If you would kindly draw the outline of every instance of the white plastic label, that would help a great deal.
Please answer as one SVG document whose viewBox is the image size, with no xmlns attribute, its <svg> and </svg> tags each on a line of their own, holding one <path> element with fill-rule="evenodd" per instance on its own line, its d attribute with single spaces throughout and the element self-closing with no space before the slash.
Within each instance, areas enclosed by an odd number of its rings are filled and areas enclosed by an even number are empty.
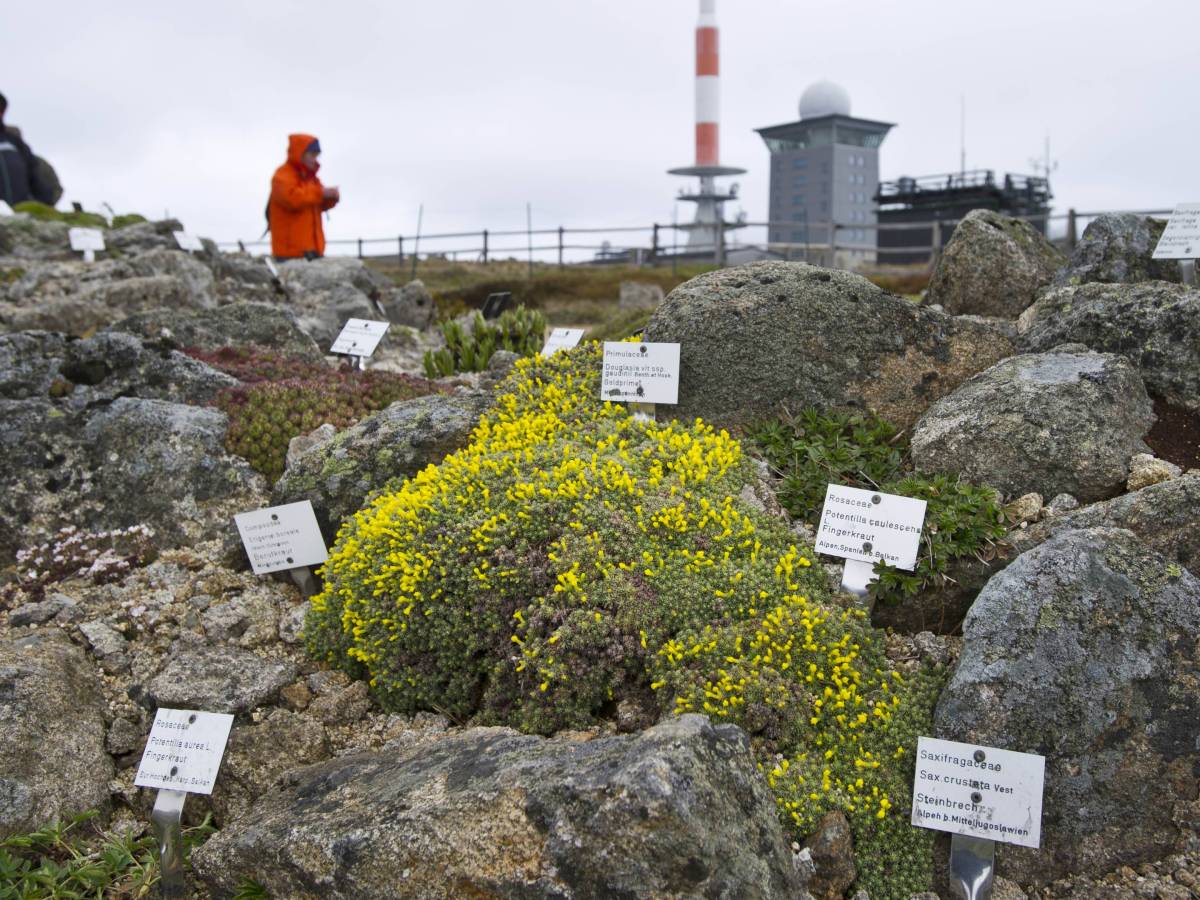
<svg viewBox="0 0 1200 900">
<path fill-rule="evenodd" d="M 304 501 L 235 515 L 235 521 L 255 575 L 259 575 L 324 563 L 329 557 L 310 501 Z"/>
<path fill-rule="evenodd" d="M 134 783 L 140 787 L 164 789 L 201 794 L 211 794 L 214 786 L 234 717 L 228 714 L 160 708 L 157 712 Z"/>
<path fill-rule="evenodd" d="M 604 347 L 601 399 L 611 401 L 675 405 L 678 401 L 680 344 L 676 343 L 605 342 Z"/>
<path fill-rule="evenodd" d="M 5 200 L 0 200 L 0 216 L 10 216 L 15 214 L 11 206 Z"/>
<path fill-rule="evenodd" d="M 191 252 L 203 252 L 204 246 L 199 237 L 193 234 L 183 231 L 174 231 L 173 235 L 179 247 L 183 250 Z"/>
<path fill-rule="evenodd" d="M 89 251 L 103 251 L 105 247 L 103 234 L 99 229 L 78 227 L 71 227 L 68 232 L 71 249 L 78 252 Z"/>
<path fill-rule="evenodd" d="M 388 322 L 351 318 L 346 323 L 341 332 L 330 348 L 330 353 L 362 357 L 368 357 L 373 354 L 389 327 Z"/>
<path fill-rule="evenodd" d="M 815 543 L 816 552 L 839 557 L 873 563 L 880 559 L 897 568 L 911 570 L 915 568 L 926 507 L 926 501 L 885 493 L 829 484 Z"/>
<path fill-rule="evenodd" d="M 572 348 L 578 345 L 584 336 L 584 329 L 564 328 L 553 328 L 540 354 L 544 357 L 549 357 L 562 350 Z"/>
<path fill-rule="evenodd" d="M 1191 203 L 1176 206 L 1153 253 L 1153 259 L 1183 259 L 1187 260 L 1200 258 L 1200 203 Z"/>
<path fill-rule="evenodd" d="M 1044 779 L 1045 758 L 1037 755 L 920 736 L 918 743 L 911 822 L 915 826 L 1034 848 L 1039 847 Z"/>
<path fill-rule="evenodd" d="M 266 266 L 271 274 L 275 279 L 279 279 L 280 275 L 278 269 L 273 260 L 269 257 L 263 257 Z"/>
</svg>

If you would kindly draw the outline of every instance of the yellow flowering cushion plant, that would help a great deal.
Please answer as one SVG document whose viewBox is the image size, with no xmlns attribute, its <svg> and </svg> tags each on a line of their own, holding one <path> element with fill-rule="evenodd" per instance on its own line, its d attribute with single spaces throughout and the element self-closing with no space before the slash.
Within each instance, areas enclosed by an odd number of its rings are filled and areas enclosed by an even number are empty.
<svg viewBox="0 0 1200 900">
<path fill-rule="evenodd" d="M 823 577 L 785 526 L 756 512 L 737 498 L 752 475 L 737 439 L 702 422 L 636 422 L 624 407 L 599 400 L 600 345 L 590 344 L 549 358 L 520 360 L 465 448 L 378 498 L 344 524 L 324 571 L 325 591 L 314 599 L 305 630 L 311 653 L 368 680 L 384 707 L 398 711 L 440 710 L 460 720 L 507 724 L 543 734 L 615 717 L 650 724 L 661 716 L 695 710 L 749 731 L 787 828 L 802 837 L 829 808 L 846 811 L 865 846 L 879 840 L 914 863 L 902 889 L 928 879 L 927 841 L 903 822 L 916 731 L 928 722 L 933 692 L 900 678 L 887 663 L 880 638 L 860 613 L 833 607 Z M 875 897 L 895 897 L 883 868 L 884 878 L 863 881 Z"/>
</svg>

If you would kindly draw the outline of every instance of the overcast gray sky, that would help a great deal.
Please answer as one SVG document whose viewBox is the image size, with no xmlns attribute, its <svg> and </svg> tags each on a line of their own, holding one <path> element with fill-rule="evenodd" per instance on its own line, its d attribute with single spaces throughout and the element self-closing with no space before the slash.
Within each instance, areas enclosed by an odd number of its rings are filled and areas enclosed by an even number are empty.
<svg viewBox="0 0 1200 900">
<path fill-rule="evenodd" d="M 322 179 L 343 189 L 343 201 L 325 225 L 328 237 L 411 235 L 422 202 L 425 232 L 525 227 L 525 202 L 532 203 L 534 227 L 635 225 L 671 221 L 674 195 L 683 182 L 664 170 L 692 162 L 694 29 L 698 0 L 463 0 L 321 3 L 271 0 L 91 3 L 6 3 L 0 46 L 9 123 L 22 127 L 32 147 L 57 165 L 68 199 L 156 216 L 168 211 L 193 231 L 222 240 L 258 237 L 271 173 L 283 159 L 287 132 L 315 132 L 323 142 Z M 768 154 L 753 128 L 794 120 L 800 91 L 815 79 L 830 78 L 849 89 L 855 115 L 898 123 L 881 150 L 883 178 L 946 172 L 959 168 L 959 96 L 966 96 L 967 166 L 1026 172 L 1050 133 L 1056 208 L 1157 208 L 1200 199 L 1198 89 L 1200 85 L 1200 0 L 1009 0 L 998 2 L 911 0 L 720 0 L 723 162 L 743 166 L 741 205 L 753 221 L 767 216 Z"/>
</svg>

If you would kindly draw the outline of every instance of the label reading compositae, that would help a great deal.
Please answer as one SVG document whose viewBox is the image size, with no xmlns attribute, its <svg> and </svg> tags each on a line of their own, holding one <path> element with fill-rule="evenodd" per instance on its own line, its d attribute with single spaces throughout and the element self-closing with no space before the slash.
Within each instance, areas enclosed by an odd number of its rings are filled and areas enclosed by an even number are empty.
<svg viewBox="0 0 1200 900">
<path fill-rule="evenodd" d="M 310 501 L 304 501 L 235 515 L 235 521 L 254 573 L 258 575 L 325 563 L 327 551 Z"/>
</svg>

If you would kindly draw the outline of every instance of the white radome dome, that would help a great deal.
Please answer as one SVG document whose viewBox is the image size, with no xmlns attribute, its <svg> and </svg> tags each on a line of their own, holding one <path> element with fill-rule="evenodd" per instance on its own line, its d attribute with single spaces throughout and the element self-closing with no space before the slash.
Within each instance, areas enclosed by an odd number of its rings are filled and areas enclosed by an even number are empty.
<svg viewBox="0 0 1200 900">
<path fill-rule="evenodd" d="M 801 119 L 837 114 L 849 116 L 851 108 L 850 96 L 847 91 L 838 84 L 828 81 L 819 81 L 806 88 L 799 101 L 799 114 Z"/>
</svg>

